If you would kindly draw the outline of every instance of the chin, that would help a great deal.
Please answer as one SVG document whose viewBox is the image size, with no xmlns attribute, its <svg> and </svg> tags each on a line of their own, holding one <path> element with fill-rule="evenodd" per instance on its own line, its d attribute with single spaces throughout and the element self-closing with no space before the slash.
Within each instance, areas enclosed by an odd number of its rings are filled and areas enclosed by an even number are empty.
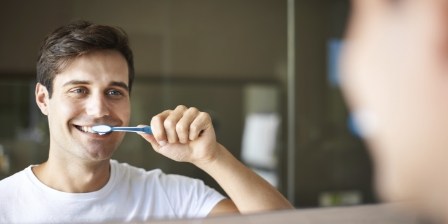
<svg viewBox="0 0 448 224">
<path fill-rule="evenodd" d="M 409 182 L 402 178 L 401 179 L 402 175 L 389 171 L 385 168 L 385 164 L 381 164 L 379 168 L 377 164 L 375 176 L 375 188 L 378 195 L 381 200 L 387 202 L 401 202 L 409 200 L 410 198 L 413 185 L 409 185 Z"/>
<path fill-rule="evenodd" d="M 87 156 L 93 161 L 100 161 L 110 159 L 117 148 L 114 144 L 114 146 L 99 145 L 96 147 L 90 147 L 87 151 L 86 153 L 88 154 Z"/>
<path fill-rule="evenodd" d="M 377 184 L 377 189 L 378 195 L 383 202 L 390 203 L 397 205 L 397 209 L 416 217 L 422 218 L 429 221 L 434 221 L 434 223 L 448 223 L 448 216 L 445 210 L 448 206 L 447 202 L 442 200 L 441 201 L 441 197 L 435 197 L 434 192 L 427 191 L 423 192 L 419 191 L 415 192 L 416 189 L 413 189 L 412 186 L 397 188 L 399 187 L 392 187 L 385 184 Z"/>
<path fill-rule="evenodd" d="M 113 152 L 108 152 L 100 151 L 102 152 L 96 151 L 92 152 L 89 152 L 88 154 L 89 159 L 93 161 L 102 161 L 107 160 L 111 158 L 113 154 Z"/>
<path fill-rule="evenodd" d="M 378 196 L 382 202 L 395 204 L 400 209 L 405 212 L 424 217 L 429 215 L 433 209 L 429 209 L 434 206 L 428 204 L 428 198 L 430 193 L 426 192 L 422 195 L 416 184 L 412 184 L 404 179 L 395 177 L 394 179 L 390 178 L 388 179 L 384 177 L 376 177 L 376 191 Z M 433 203 L 433 201 L 429 203 Z"/>
</svg>

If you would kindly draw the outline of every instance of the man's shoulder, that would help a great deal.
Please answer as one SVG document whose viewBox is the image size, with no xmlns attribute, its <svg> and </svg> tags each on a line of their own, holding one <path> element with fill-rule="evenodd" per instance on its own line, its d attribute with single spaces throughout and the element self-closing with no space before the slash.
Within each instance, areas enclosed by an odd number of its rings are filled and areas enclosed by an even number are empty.
<svg viewBox="0 0 448 224">
<path fill-rule="evenodd" d="M 5 178 L 0 180 L 0 192 L 2 192 L 2 194 L 8 192 L 12 190 L 16 190 L 25 184 L 24 183 L 27 179 L 27 174 L 29 167 L 17 172 Z"/>
<path fill-rule="evenodd" d="M 26 173 L 30 167 L 28 167 L 15 173 L 0 180 L 0 184 L 3 183 L 7 183 L 12 182 L 23 179 L 25 176 L 26 178 Z"/>
</svg>

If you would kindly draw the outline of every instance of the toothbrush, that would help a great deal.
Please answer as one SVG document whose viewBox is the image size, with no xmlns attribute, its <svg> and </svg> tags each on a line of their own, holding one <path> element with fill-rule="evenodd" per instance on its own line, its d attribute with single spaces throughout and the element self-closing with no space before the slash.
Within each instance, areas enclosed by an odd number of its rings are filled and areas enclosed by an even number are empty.
<svg viewBox="0 0 448 224">
<path fill-rule="evenodd" d="M 92 126 L 91 129 L 92 131 L 97 133 L 101 135 L 106 134 L 113 131 L 130 132 L 143 132 L 148 134 L 152 134 L 152 130 L 151 130 L 150 126 L 138 127 L 113 127 L 106 125 L 95 125 L 97 126 Z"/>
</svg>

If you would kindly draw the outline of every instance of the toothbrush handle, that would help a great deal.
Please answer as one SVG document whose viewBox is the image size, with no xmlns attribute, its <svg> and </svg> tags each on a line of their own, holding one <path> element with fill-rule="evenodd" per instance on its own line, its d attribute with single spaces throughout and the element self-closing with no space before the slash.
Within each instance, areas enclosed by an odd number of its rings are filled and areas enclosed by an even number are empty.
<svg viewBox="0 0 448 224">
<path fill-rule="evenodd" d="M 151 134 L 152 136 L 152 133 L 153 135 L 152 130 L 150 126 L 144 126 L 146 127 L 142 127 L 142 132 L 146 133 L 147 134 Z"/>
<path fill-rule="evenodd" d="M 152 134 L 152 131 L 150 126 L 145 126 L 143 127 L 113 127 L 112 130 L 113 131 L 132 132 L 143 132 L 148 134 Z"/>
</svg>

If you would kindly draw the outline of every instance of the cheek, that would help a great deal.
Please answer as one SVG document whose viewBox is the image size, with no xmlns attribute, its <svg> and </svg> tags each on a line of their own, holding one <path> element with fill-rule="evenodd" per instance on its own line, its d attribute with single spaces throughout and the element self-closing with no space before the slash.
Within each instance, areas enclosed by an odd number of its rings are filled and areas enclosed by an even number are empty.
<svg viewBox="0 0 448 224">
<path fill-rule="evenodd" d="M 78 112 L 83 108 L 81 104 L 70 100 L 68 99 L 55 99 L 57 98 L 50 100 L 49 107 L 49 116 L 56 117 L 67 117 L 72 115 Z"/>
<path fill-rule="evenodd" d="M 127 123 L 125 124 L 129 124 L 131 114 L 130 110 L 126 110 L 123 114 L 124 119 L 123 117 L 123 120 Z"/>
<path fill-rule="evenodd" d="M 113 109 L 116 115 L 120 117 L 121 120 L 127 125 L 129 122 L 131 114 L 130 102 L 131 101 L 127 100 L 114 105 L 114 109 Z"/>
</svg>

